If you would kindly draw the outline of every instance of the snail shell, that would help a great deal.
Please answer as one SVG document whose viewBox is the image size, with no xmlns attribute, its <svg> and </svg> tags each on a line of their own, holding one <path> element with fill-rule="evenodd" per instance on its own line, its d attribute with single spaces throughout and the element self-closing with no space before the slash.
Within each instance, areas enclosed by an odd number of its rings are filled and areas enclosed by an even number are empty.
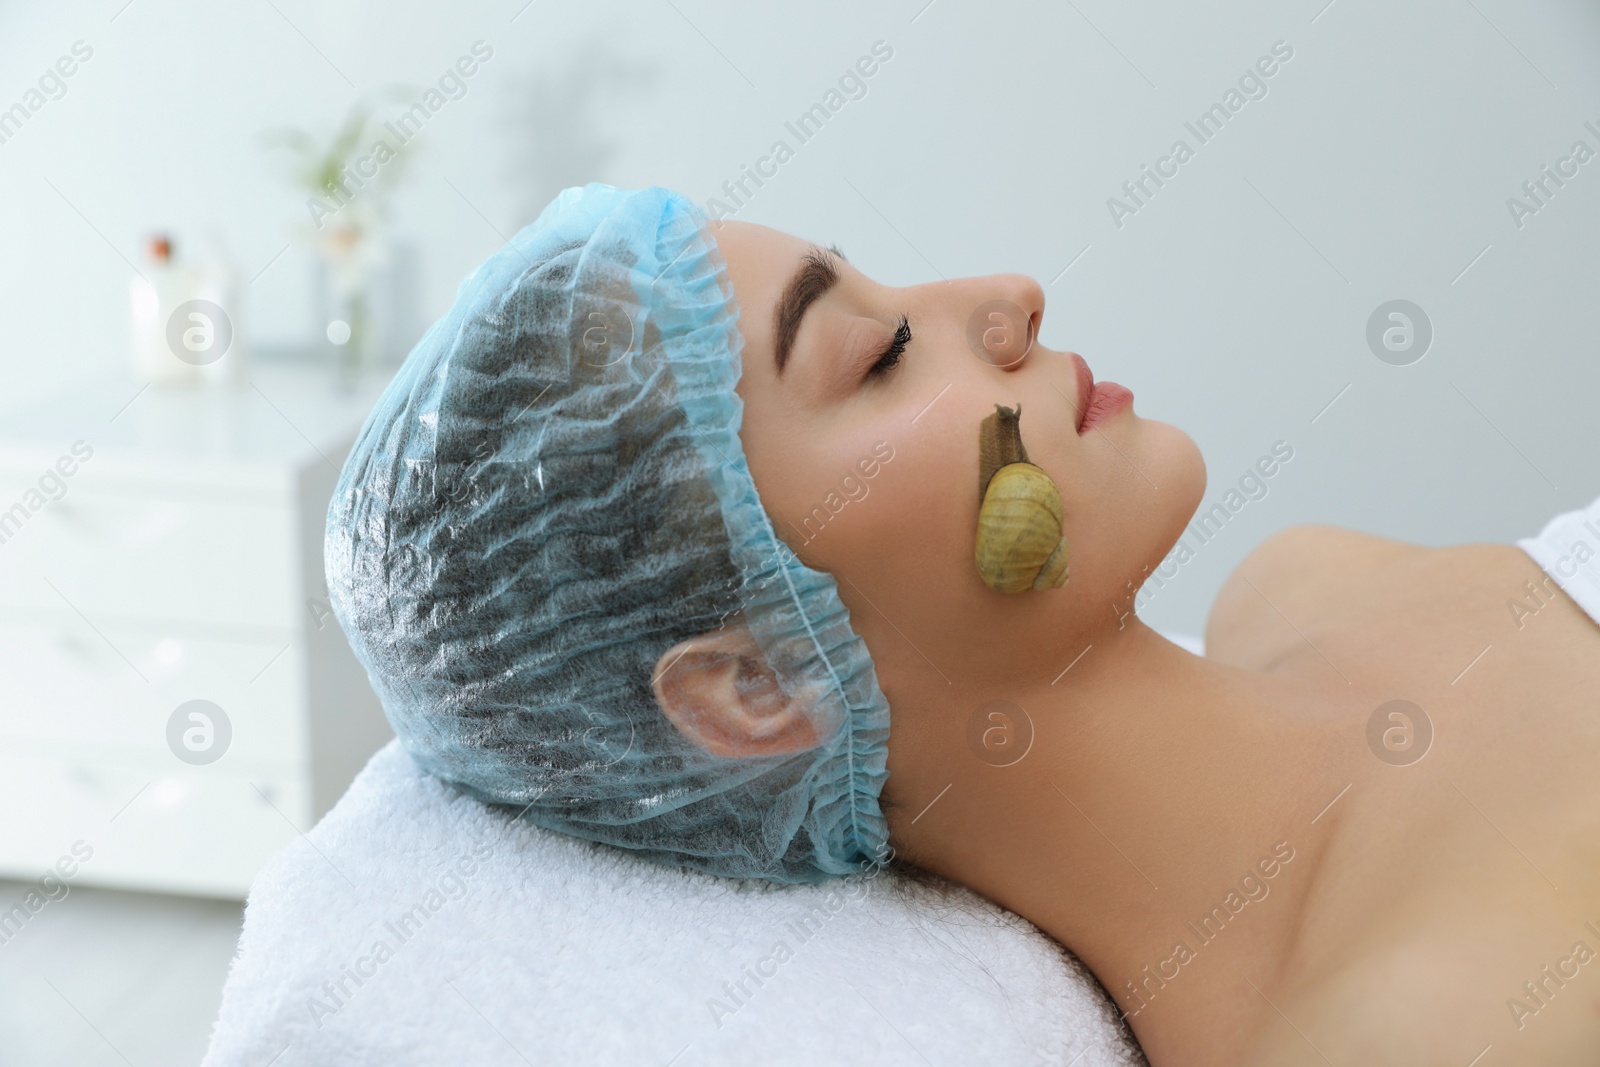
<svg viewBox="0 0 1600 1067">
<path fill-rule="evenodd" d="M 1020 436 L 1020 403 L 1015 410 L 1000 406 L 980 424 L 980 487 L 981 501 L 974 557 L 980 575 L 991 588 L 1006 594 L 1061 587 L 1069 578 L 1066 542 L 1062 532 L 1063 510 L 1059 491 L 1045 470 L 1028 461 Z"/>
</svg>

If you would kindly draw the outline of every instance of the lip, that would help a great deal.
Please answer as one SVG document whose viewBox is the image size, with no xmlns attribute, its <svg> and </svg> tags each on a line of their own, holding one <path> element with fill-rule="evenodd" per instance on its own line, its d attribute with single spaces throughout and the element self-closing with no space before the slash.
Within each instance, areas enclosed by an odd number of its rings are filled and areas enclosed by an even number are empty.
<svg viewBox="0 0 1600 1067">
<path fill-rule="evenodd" d="M 1119 384 L 1107 381 L 1095 383 L 1092 372 L 1082 357 L 1076 353 L 1071 353 L 1078 384 L 1078 406 L 1077 433 L 1081 435 L 1131 405 L 1133 398 L 1132 391 Z"/>
</svg>

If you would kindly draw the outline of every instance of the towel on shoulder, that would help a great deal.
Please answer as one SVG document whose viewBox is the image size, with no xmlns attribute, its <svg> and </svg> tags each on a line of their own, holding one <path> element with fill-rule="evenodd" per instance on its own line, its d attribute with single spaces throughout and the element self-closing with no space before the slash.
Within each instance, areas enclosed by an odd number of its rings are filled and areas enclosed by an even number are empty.
<svg viewBox="0 0 1600 1067">
<path fill-rule="evenodd" d="M 1561 514 L 1551 519 L 1535 537 L 1519 539 L 1516 543 L 1588 614 L 1600 624 L 1600 497 L 1586 507 Z M 1527 614 L 1535 613 L 1544 603 L 1540 600 L 1531 600 L 1522 607 Z M 1510 609 L 1520 626 L 1525 616 L 1517 610 L 1517 601 L 1512 601 Z"/>
</svg>

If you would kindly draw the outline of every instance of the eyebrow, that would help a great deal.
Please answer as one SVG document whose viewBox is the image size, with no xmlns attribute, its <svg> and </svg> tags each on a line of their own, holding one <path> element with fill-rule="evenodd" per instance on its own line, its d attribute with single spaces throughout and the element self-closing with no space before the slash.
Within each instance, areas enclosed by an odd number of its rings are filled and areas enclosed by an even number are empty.
<svg viewBox="0 0 1600 1067">
<path fill-rule="evenodd" d="M 802 257 L 801 264 L 784 288 L 775 311 L 775 356 L 778 375 L 782 376 L 804 315 L 811 305 L 829 291 L 840 279 L 836 261 L 847 261 L 836 245 L 825 249 L 814 246 Z"/>
</svg>

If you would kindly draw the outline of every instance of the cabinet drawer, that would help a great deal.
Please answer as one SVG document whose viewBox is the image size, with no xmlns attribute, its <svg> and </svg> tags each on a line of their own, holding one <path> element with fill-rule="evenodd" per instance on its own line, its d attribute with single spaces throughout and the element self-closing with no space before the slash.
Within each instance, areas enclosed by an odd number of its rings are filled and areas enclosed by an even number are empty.
<svg viewBox="0 0 1600 1067">
<path fill-rule="evenodd" d="M 14 472 L 0 472 L 0 510 L 0 544 L 0 607 L 59 608 L 71 605 L 97 623 L 108 615 L 261 627 L 304 625 L 295 608 L 301 603 L 293 512 L 288 503 L 224 501 L 78 487 L 30 512 L 19 502 L 32 483 L 19 482 Z"/>
<path fill-rule="evenodd" d="M 14 743 L 136 750 L 165 757 L 173 770 L 182 768 L 167 746 L 167 722 L 179 705 L 195 699 L 209 700 L 222 708 L 232 729 L 229 747 L 216 765 L 225 769 L 230 762 L 262 768 L 301 768 L 308 757 L 305 694 L 305 648 L 298 642 L 205 639 L 160 628 L 108 624 L 92 627 L 67 612 L 30 624 L 0 622 L 0 749 Z"/>
<path fill-rule="evenodd" d="M 19 757 L 0 748 L 0 811 L 29 815 L 9 818 L 0 834 L 0 876 L 34 883 L 64 855 L 80 860 L 70 885 L 93 884 L 241 899 L 266 859 L 310 828 L 310 790 L 305 779 L 292 777 L 253 779 L 205 768 L 169 772 L 135 761 Z"/>
</svg>

